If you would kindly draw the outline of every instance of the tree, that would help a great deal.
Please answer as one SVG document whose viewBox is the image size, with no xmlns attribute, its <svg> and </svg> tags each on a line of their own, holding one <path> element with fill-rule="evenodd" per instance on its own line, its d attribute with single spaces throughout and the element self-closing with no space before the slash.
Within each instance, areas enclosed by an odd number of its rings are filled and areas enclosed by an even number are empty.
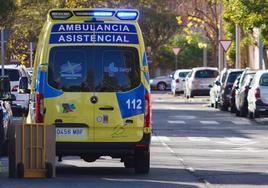
<svg viewBox="0 0 268 188">
<path fill-rule="evenodd" d="M 201 33 L 204 37 L 204 40 L 207 39 L 209 40 L 212 48 L 212 53 L 214 65 L 215 66 L 217 61 L 218 51 L 218 46 L 219 42 L 218 38 L 219 34 L 219 27 L 218 29 L 220 16 L 219 13 L 219 5 L 218 1 L 214 0 L 192 0 L 190 1 L 184 1 L 181 3 L 180 10 L 185 13 L 184 14 L 182 20 L 184 27 L 183 31 L 187 36 L 188 41 L 190 44 L 192 37 L 193 33 L 197 32 Z"/>
<path fill-rule="evenodd" d="M 0 0 L 0 27 L 4 27 L 7 23 L 7 19 L 10 14 L 14 9 L 15 8 L 14 1 L 10 0 Z"/>
<path fill-rule="evenodd" d="M 238 24 L 242 29 L 242 49 L 247 50 L 247 45 L 257 44 L 253 36 L 253 28 L 260 28 L 261 30 L 262 38 L 264 46 L 264 53 L 265 66 L 268 67 L 268 60 L 266 51 L 268 50 L 268 18 L 267 14 L 268 8 L 268 4 L 266 0 L 224 0 L 224 19 L 226 23 L 227 27 L 227 31 L 229 35 L 234 37 L 234 31 L 230 25 Z"/>
<path fill-rule="evenodd" d="M 158 12 L 155 10 L 151 8 L 146 8 L 144 7 L 140 9 L 141 14 L 140 23 L 141 28 L 142 28 L 144 40 L 146 45 L 147 46 L 151 47 L 152 54 L 153 58 L 152 59 L 154 68 L 158 66 L 159 62 L 159 55 L 161 47 L 168 43 L 178 30 L 178 26 L 174 15 L 170 13 L 166 12 Z"/>
</svg>

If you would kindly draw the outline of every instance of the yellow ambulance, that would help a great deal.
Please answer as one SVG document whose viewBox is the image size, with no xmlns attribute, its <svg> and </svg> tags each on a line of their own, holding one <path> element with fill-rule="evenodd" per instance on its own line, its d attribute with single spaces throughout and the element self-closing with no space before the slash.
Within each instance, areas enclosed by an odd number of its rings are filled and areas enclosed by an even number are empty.
<svg viewBox="0 0 268 188">
<path fill-rule="evenodd" d="M 138 22 L 139 14 L 138 10 L 132 9 L 54 9 L 49 12 L 47 20 L 41 32 L 36 53 L 29 111 L 27 119 L 28 123 L 35 122 L 56 125 L 56 153 L 59 158 L 76 155 L 89 162 L 93 162 L 101 156 L 110 156 L 114 158 L 120 158 L 126 168 L 134 168 L 136 173 L 148 173 L 150 168 L 151 113 L 149 78 L 148 67 L 143 38 Z"/>
</svg>

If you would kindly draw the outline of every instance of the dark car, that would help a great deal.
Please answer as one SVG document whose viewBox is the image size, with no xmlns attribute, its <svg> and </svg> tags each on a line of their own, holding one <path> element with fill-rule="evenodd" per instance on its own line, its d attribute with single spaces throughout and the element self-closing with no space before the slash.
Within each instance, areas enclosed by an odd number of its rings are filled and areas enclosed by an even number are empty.
<svg viewBox="0 0 268 188">
<path fill-rule="evenodd" d="M 220 108 L 220 110 L 225 111 L 227 111 L 230 106 L 230 102 L 231 92 L 234 82 L 238 76 L 242 74 L 243 71 L 239 69 L 230 69 L 226 71 L 225 78 L 223 79 L 223 83 L 221 85 L 219 94 L 218 99 L 219 104 Z"/>
<path fill-rule="evenodd" d="M 230 92 L 229 105 L 230 103 L 230 111 L 231 113 L 235 113 L 236 111 L 235 98 L 236 90 L 239 86 L 239 82 L 241 77 L 241 75 L 239 75 L 234 82 L 234 83 Z"/>
<path fill-rule="evenodd" d="M 0 77 L 0 156 L 1 156 L 5 155 L 7 150 L 8 130 L 9 127 L 12 123 L 12 118 L 11 101 L 17 100 L 15 99 L 15 95 L 11 94 L 10 87 L 9 77 Z"/>
<path fill-rule="evenodd" d="M 248 113 L 248 104 L 247 97 L 250 83 L 253 77 L 256 73 L 256 70 L 254 70 L 246 69 L 241 75 L 241 79 L 240 79 L 238 88 L 236 90 L 235 100 L 236 108 L 236 116 L 239 116 L 246 117 Z"/>
</svg>

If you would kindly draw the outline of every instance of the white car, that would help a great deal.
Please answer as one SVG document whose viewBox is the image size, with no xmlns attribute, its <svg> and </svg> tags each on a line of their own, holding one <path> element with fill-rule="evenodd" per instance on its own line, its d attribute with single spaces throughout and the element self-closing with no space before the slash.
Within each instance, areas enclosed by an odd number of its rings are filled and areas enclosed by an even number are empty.
<svg viewBox="0 0 268 188">
<path fill-rule="evenodd" d="M 186 85 L 186 94 L 185 94 L 187 98 L 197 96 L 203 95 L 208 96 L 210 90 L 209 85 L 211 85 L 215 79 L 219 74 L 218 70 L 217 68 L 209 67 L 199 67 L 197 68 L 193 68 L 191 73 L 187 76 Z"/>
<path fill-rule="evenodd" d="M 27 110 L 28 109 L 29 101 L 29 94 L 19 94 L 19 81 L 21 77 L 27 77 L 29 81 L 30 80 L 29 73 L 28 75 L 26 68 L 24 67 L 25 66 L 12 64 L 13 65 L 5 65 L 4 68 L 4 73 L 9 76 L 11 89 L 11 93 L 15 95 L 16 99 L 17 100 L 12 103 L 12 110 L 19 108 L 19 109 L 23 109 Z"/>
<path fill-rule="evenodd" d="M 171 91 L 173 95 L 175 95 L 179 93 L 183 93 L 184 92 L 184 88 L 185 80 L 186 76 L 191 72 L 191 69 L 180 69 L 176 71 L 175 72 L 172 79 L 171 84 Z"/>
<path fill-rule="evenodd" d="M 268 115 L 268 71 L 266 70 L 260 70 L 259 72 L 258 70 L 250 84 L 247 98 L 248 102 L 248 109 L 249 117 L 252 118 L 259 118 L 261 114 L 262 115 Z"/>
</svg>

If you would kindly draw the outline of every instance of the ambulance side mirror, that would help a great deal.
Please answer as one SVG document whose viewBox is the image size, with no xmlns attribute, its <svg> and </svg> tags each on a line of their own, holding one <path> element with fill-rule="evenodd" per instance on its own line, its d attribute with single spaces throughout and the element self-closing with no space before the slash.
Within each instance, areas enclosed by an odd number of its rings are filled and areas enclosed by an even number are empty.
<svg viewBox="0 0 268 188">
<path fill-rule="evenodd" d="M 0 76 L 0 100 L 7 101 L 15 101 L 16 99 L 15 95 L 13 94 L 11 94 L 10 81 L 8 76 Z"/>
</svg>

